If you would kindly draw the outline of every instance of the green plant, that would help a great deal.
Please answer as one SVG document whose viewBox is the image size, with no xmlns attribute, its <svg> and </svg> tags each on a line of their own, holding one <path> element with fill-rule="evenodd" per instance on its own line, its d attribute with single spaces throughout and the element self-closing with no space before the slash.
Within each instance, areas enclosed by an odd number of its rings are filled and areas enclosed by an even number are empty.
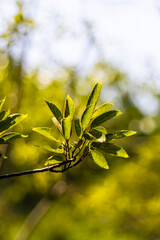
<svg viewBox="0 0 160 240">
<path fill-rule="evenodd" d="M 135 131 L 123 130 L 117 131 L 114 133 L 107 133 L 107 131 L 101 124 L 121 114 L 120 110 L 109 110 L 114 105 L 111 103 L 106 103 L 102 105 L 95 109 L 95 107 L 99 97 L 102 85 L 101 81 L 95 85 L 89 97 L 87 102 L 86 107 L 82 115 L 81 119 L 75 119 L 74 116 L 75 110 L 75 106 L 73 101 L 69 95 L 65 99 L 64 111 L 63 115 L 54 103 L 49 102 L 45 100 L 48 106 L 53 114 L 52 120 L 59 132 L 63 138 L 63 140 L 57 139 L 52 135 L 52 129 L 47 127 L 36 127 L 32 129 L 32 130 L 53 141 L 57 143 L 58 147 L 55 149 L 48 145 L 42 146 L 43 148 L 51 153 L 51 155 L 45 162 L 45 167 L 40 169 L 35 169 L 22 172 L 18 173 L 8 174 L 7 177 L 17 176 L 31 173 L 48 171 L 55 172 L 63 172 L 79 164 L 84 158 L 89 157 L 99 166 L 105 169 L 109 168 L 108 164 L 102 152 L 104 152 L 110 155 L 119 157 L 128 158 L 128 154 L 126 152 L 123 148 L 113 144 L 114 140 L 124 137 L 128 137 L 136 133 Z M 74 129 L 76 133 L 78 141 L 73 141 L 72 136 Z M 6 175 L 0 176 L 0 177 L 1 178 L 5 178 Z"/>
<path fill-rule="evenodd" d="M 28 136 L 24 135 L 23 135 L 19 133 L 15 132 L 8 132 L 11 128 L 15 126 L 27 117 L 27 115 L 22 114 L 18 113 L 14 114 L 10 114 L 10 110 L 6 111 L 4 110 L 2 111 L 3 106 L 5 101 L 5 97 L 4 99 L 0 101 L 0 145 L 5 144 L 7 144 L 14 140 L 18 138 L 23 138 Z M 6 156 L 0 152 L 0 157 L 2 158 L 6 158 Z"/>
</svg>

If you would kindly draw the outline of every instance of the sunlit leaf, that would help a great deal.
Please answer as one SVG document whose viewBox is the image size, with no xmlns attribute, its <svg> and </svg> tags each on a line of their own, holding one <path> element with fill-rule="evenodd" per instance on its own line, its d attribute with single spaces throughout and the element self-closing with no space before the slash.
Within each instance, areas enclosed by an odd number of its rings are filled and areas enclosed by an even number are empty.
<svg viewBox="0 0 160 240">
<path fill-rule="evenodd" d="M 62 141 L 58 140 L 52 136 L 52 129 L 47 127 L 35 127 L 37 128 L 32 128 L 32 130 L 38 133 L 47 138 L 56 142 L 61 143 L 61 142 Z"/>
<path fill-rule="evenodd" d="M 118 131 L 114 132 L 116 133 L 112 133 L 106 134 L 106 138 L 108 142 L 109 141 L 113 139 L 117 139 L 125 137 L 129 137 L 137 133 L 135 132 L 137 131 L 125 130 L 120 130 Z"/>
<path fill-rule="evenodd" d="M 94 137 L 99 138 L 103 135 L 104 135 L 108 132 L 107 131 L 104 127 L 100 126 L 93 128 L 90 132 Z"/>
<path fill-rule="evenodd" d="M 82 133 L 82 129 L 80 120 L 79 119 L 75 119 L 75 128 L 77 136 L 80 137 Z"/>
<path fill-rule="evenodd" d="M 4 111 L 0 112 L 0 121 L 5 120 L 8 116 L 10 114 L 10 110 L 6 111 Z"/>
<path fill-rule="evenodd" d="M 46 166 L 51 165 L 62 162 L 63 161 L 63 157 L 60 155 L 56 155 L 49 157 L 45 163 L 44 165 Z"/>
<path fill-rule="evenodd" d="M 54 116 L 52 119 L 52 120 L 55 126 L 62 135 L 62 126 Z"/>
<path fill-rule="evenodd" d="M 105 142 L 106 141 L 106 137 L 105 134 L 101 134 L 103 135 L 99 138 L 97 138 L 97 141 L 100 142 Z"/>
<path fill-rule="evenodd" d="M 125 150 L 123 148 L 110 143 L 105 142 L 103 143 L 93 142 L 92 145 L 94 147 L 111 155 L 119 157 L 127 158 L 129 157 Z"/>
<path fill-rule="evenodd" d="M 63 154 L 64 152 L 64 150 L 61 146 L 55 149 L 54 149 L 47 145 L 44 145 L 43 148 L 48 151 L 55 153 Z"/>
<path fill-rule="evenodd" d="M 89 105 L 85 110 L 82 116 L 81 120 L 82 130 L 84 131 L 86 129 L 90 122 L 92 114 L 94 109 L 94 105 L 92 104 L 93 105 Z"/>
<path fill-rule="evenodd" d="M 106 140 L 105 134 L 100 132 L 99 131 L 100 135 L 95 134 L 97 135 L 95 136 L 90 133 L 86 133 L 83 135 L 85 139 L 90 140 L 88 141 L 101 142 L 105 142 Z"/>
<path fill-rule="evenodd" d="M 0 152 L 0 158 L 3 159 L 7 159 L 7 156 L 6 156 Z"/>
<path fill-rule="evenodd" d="M 91 156 L 91 157 L 96 164 L 102 168 L 107 169 L 109 169 L 109 167 L 105 158 L 100 152 L 96 150 L 92 150 L 90 154 Z"/>
<path fill-rule="evenodd" d="M 13 140 L 20 138 L 24 138 L 29 137 L 27 135 L 23 135 L 19 133 L 13 132 L 9 132 L 11 133 L 7 133 L 0 137 L 0 144 L 7 144 Z"/>
<path fill-rule="evenodd" d="M 89 145 L 88 143 L 84 149 L 83 154 L 86 155 L 89 153 L 90 149 L 90 143 Z"/>
<path fill-rule="evenodd" d="M 61 112 L 56 106 L 56 105 L 52 103 L 47 101 L 46 99 L 45 101 L 53 114 L 60 124 L 63 117 L 62 113 Z"/>
<path fill-rule="evenodd" d="M 95 110 L 92 116 L 92 118 L 95 118 L 107 112 L 108 112 L 108 110 L 114 105 L 111 103 L 106 103 L 102 105 Z"/>
<path fill-rule="evenodd" d="M 6 98 L 5 98 L 1 100 L 0 103 L 0 112 L 2 108 Z"/>
<path fill-rule="evenodd" d="M 71 118 L 72 120 L 74 115 L 75 110 L 75 106 L 73 101 L 71 97 L 68 95 L 67 95 L 65 103 L 65 117 L 66 117 L 70 116 Z"/>
<path fill-rule="evenodd" d="M 103 82 L 98 82 L 100 83 L 97 83 L 90 94 L 88 101 L 86 106 L 93 105 L 94 105 L 94 108 L 97 102 L 101 91 L 102 83 Z"/>
<path fill-rule="evenodd" d="M 96 139 L 93 135 L 89 133 L 85 133 L 83 136 L 85 139 L 90 140 L 96 140 Z"/>
<path fill-rule="evenodd" d="M 82 145 L 84 141 L 81 139 L 75 144 L 74 148 L 75 146 L 75 149 L 80 148 Z"/>
<path fill-rule="evenodd" d="M 27 115 L 22 114 L 18 113 L 17 114 L 13 114 L 8 116 L 5 120 L 0 121 L 0 132 L 3 132 L 13 127 L 19 123 L 27 117 Z"/>
<path fill-rule="evenodd" d="M 63 119 L 62 120 L 62 127 L 64 138 L 67 140 L 69 140 L 71 136 L 71 128 L 72 124 L 71 117 L 69 116 Z"/>
<path fill-rule="evenodd" d="M 110 111 L 109 111 L 101 115 L 94 119 L 92 123 L 91 122 L 91 127 L 94 128 L 99 125 L 107 121 L 107 120 L 111 120 L 110 119 L 117 116 L 121 114 L 121 111 L 117 110 L 112 110 Z"/>
<path fill-rule="evenodd" d="M 96 84 L 89 97 L 86 108 L 83 113 L 82 116 L 81 120 L 82 128 L 83 132 L 85 130 L 90 122 L 94 109 L 99 97 L 102 85 L 102 83 L 100 82 Z"/>
<path fill-rule="evenodd" d="M 19 23 L 24 21 L 22 13 L 18 13 L 18 14 L 14 16 L 14 21 L 15 19 L 16 24 L 20 24 Z"/>
</svg>

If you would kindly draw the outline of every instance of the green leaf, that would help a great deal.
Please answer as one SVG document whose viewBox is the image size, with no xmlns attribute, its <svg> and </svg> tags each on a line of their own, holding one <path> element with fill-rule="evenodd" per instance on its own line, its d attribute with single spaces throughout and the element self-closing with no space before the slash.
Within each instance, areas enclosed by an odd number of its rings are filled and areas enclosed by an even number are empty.
<svg viewBox="0 0 160 240">
<path fill-rule="evenodd" d="M 98 136 L 97 135 L 95 136 L 89 133 L 86 133 L 82 136 L 84 136 L 84 138 L 90 141 L 99 142 L 105 142 L 106 140 L 105 134 L 101 133 L 100 134 L 102 135 Z"/>
<path fill-rule="evenodd" d="M 85 140 L 80 139 L 76 144 L 75 142 L 74 148 L 75 146 L 75 151 L 76 149 L 81 147 L 84 141 Z"/>
<path fill-rule="evenodd" d="M 52 119 L 52 120 L 55 126 L 62 135 L 62 126 L 54 116 Z"/>
<path fill-rule="evenodd" d="M 72 124 L 71 117 L 69 116 L 63 119 L 62 120 L 62 127 L 64 138 L 67 140 L 69 140 L 71 136 L 71 128 Z"/>
<path fill-rule="evenodd" d="M 36 132 L 49 139 L 56 142 L 61 143 L 61 142 L 62 141 L 58 140 L 52 136 L 52 129 L 47 127 L 36 127 L 31 129 Z"/>
<path fill-rule="evenodd" d="M 82 128 L 81 123 L 79 119 L 75 119 L 75 127 L 76 133 L 78 137 L 81 137 L 82 132 Z"/>
<path fill-rule="evenodd" d="M 108 112 L 108 110 L 114 105 L 111 103 L 106 103 L 102 105 L 95 110 L 92 116 L 92 119 L 97 117 L 107 112 Z"/>
<path fill-rule="evenodd" d="M 94 105 L 92 104 L 93 105 L 89 105 L 85 110 L 82 116 L 81 120 L 82 130 L 84 131 L 86 129 L 90 122 L 92 114 L 94 109 Z"/>
<path fill-rule="evenodd" d="M 94 128 L 99 125 L 107 121 L 107 120 L 111 120 L 110 119 L 117 116 L 121 114 L 121 111 L 117 110 L 112 110 L 110 111 L 109 111 L 101 115 L 94 119 L 92 123 L 91 122 L 91 127 Z"/>
<path fill-rule="evenodd" d="M 19 133 L 13 132 L 9 132 L 11 133 L 7 133 L 0 137 L 0 144 L 6 144 L 10 143 L 10 141 L 20 138 L 24 138 L 29 137 L 27 135 L 23 135 Z"/>
<path fill-rule="evenodd" d="M 2 108 L 6 98 L 5 98 L 1 100 L 0 103 L 0 112 Z"/>
<path fill-rule="evenodd" d="M 96 140 L 96 138 L 92 135 L 90 133 L 86 133 L 82 136 L 86 139 L 92 141 L 92 140 Z"/>
<path fill-rule="evenodd" d="M 82 116 L 81 120 L 82 128 L 83 132 L 86 129 L 90 122 L 94 109 L 99 97 L 102 85 L 102 83 L 100 82 L 96 84 L 90 95 L 87 103 L 86 108 L 83 113 Z"/>
<path fill-rule="evenodd" d="M 5 120 L 0 121 L 0 132 L 3 132 L 13 127 L 19 123 L 27 117 L 27 115 L 22 114 L 18 113 L 17 114 L 13 114 L 8 116 Z"/>
<path fill-rule="evenodd" d="M 62 113 L 61 112 L 56 106 L 56 105 L 52 103 L 47 101 L 46 99 L 45 101 L 53 114 L 60 124 L 63 117 Z"/>
<path fill-rule="evenodd" d="M 105 142 L 106 141 L 106 137 L 105 134 L 101 134 L 103 135 L 99 138 L 97 138 L 97 141 L 100 142 Z"/>
<path fill-rule="evenodd" d="M 90 144 L 87 144 L 85 148 L 84 147 L 83 155 L 85 155 L 85 156 L 89 153 L 90 149 Z"/>
<path fill-rule="evenodd" d="M 71 117 L 72 120 L 74 115 L 75 110 L 75 106 L 73 101 L 71 97 L 68 95 L 67 95 L 65 103 L 65 118 L 69 116 Z"/>
<path fill-rule="evenodd" d="M 101 142 L 105 142 L 106 140 L 106 136 L 104 135 L 108 132 L 107 131 L 104 127 L 100 126 L 99 126 L 95 128 L 90 131 L 90 132 L 96 139 L 96 141 Z"/>
<path fill-rule="evenodd" d="M 114 145 L 110 143 L 105 142 L 103 143 L 93 142 L 92 145 L 92 147 L 94 147 L 111 155 L 119 157 L 127 158 L 129 157 L 125 150 L 121 147 Z"/>
<path fill-rule="evenodd" d="M 91 156 L 91 157 L 96 164 L 102 168 L 107 169 L 109 169 L 109 167 L 106 160 L 102 154 L 98 151 L 94 150 L 92 150 L 90 154 Z"/>
<path fill-rule="evenodd" d="M 107 130 L 103 127 L 102 126 L 98 126 L 98 127 L 93 128 L 90 132 L 92 135 L 98 139 L 99 138 L 103 135 L 107 134 Z"/>
<path fill-rule="evenodd" d="M 88 101 L 86 106 L 93 105 L 94 105 L 94 108 L 97 102 L 101 91 L 102 83 L 103 82 L 98 82 L 100 83 L 97 83 L 90 94 Z"/>
<path fill-rule="evenodd" d="M 10 110 L 6 111 L 8 112 L 4 111 L 0 112 L 0 121 L 5 120 L 10 113 Z"/>
<path fill-rule="evenodd" d="M 117 139 L 125 137 L 129 137 L 137 133 L 135 132 L 137 131 L 125 130 L 120 130 L 118 131 L 114 132 L 116 133 L 112 133 L 106 134 L 106 137 L 107 141 L 111 141 L 113 139 Z"/>
<path fill-rule="evenodd" d="M 45 150 L 55 153 L 63 154 L 64 152 L 64 150 L 61 146 L 55 149 L 54 149 L 47 145 L 43 145 L 45 146 L 42 146 Z"/>
<path fill-rule="evenodd" d="M 45 163 L 44 165 L 46 166 L 51 165 L 62 162 L 63 161 L 63 157 L 60 155 L 56 155 L 49 157 Z"/>
<path fill-rule="evenodd" d="M 6 156 L 0 152 L 0 158 L 5 159 L 7 159 L 7 156 Z"/>
</svg>

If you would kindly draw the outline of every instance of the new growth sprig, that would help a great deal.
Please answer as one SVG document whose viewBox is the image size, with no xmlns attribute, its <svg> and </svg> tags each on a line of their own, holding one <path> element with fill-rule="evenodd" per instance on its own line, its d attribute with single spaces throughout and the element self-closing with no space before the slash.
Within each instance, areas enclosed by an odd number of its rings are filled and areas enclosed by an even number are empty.
<svg viewBox="0 0 160 240">
<path fill-rule="evenodd" d="M 101 126 L 107 121 L 121 114 L 121 111 L 117 110 L 109 110 L 113 107 L 113 103 L 106 103 L 96 108 L 96 105 L 101 91 L 102 83 L 100 82 L 95 85 L 95 86 L 91 92 L 88 99 L 86 106 L 81 118 L 75 118 L 75 106 L 72 99 L 68 94 L 65 100 L 64 109 L 63 114 L 55 104 L 46 100 L 45 101 L 51 111 L 53 115 L 53 122 L 63 139 L 64 140 L 56 139 L 52 133 L 52 129 L 47 127 L 36 127 L 32 129 L 32 130 L 53 141 L 57 143 L 58 147 L 54 149 L 49 145 L 42 146 L 42 148 L 50 152 L 51 156 L 44 162 L 45 167 L 40 169 L 27 170 L 27 171 L 0 176 L 0 178 L 5 178 L 17 176 L 39 172 L 49 171 L 54 172 L 63 172 L 78 165 L 81 162 L 87 157 L 91 158 L 97 165 L 105 169 L 109 168 L 107 161 L 102 153 L 106 153 L 110 155 L 124 158 L 128 158 L 128 155 L 125 150 L 121 147 L 114 144 L 114 140 L 125 137 L 128 137 L 136 133 L 135 131 L 125 130 L 120 130 L 113 133 L 108 133 L 105 127 Z M 77 133 L 76 139 L 73 139 L 73 132 Z"/>
<path fill-rule="evenodd" d="M 45 100 L 47 104 L 53 115 L 53 121 L 56 127 L 60 133 L 63 137 L 64 141 L 62 142 L 58 139 L 55 138 L 52 134 L 52 128 L 42 127 L 33 128 L 32 130 L 42 135 L 47 138 L 56 142 L 59 146 L 55 149 L 48 145 L 42 146 L 43 148 L 52 153 L 52 155 L 45 161 L 45 166 L 48 166 L 60 163 L 64 163 L 65 164 L 60 166 L 60 169 L 55 169 L 60 172 L 65 171 L 77 165 L 87 156 L 88 156 L 98 165 L 103 168 L 107 169 L 109 168 L 106 160 L 104 157 L 102 152 L 106 152 L 110 155 L 127 158 L 128 156 L 125 150 L 121 147 L 117 146 L 112 143 L 114 139 L 130 136 L 136 133 L 133 131 L 123 130 L 112 133 L 107 133 L 107 131 L 101 124 L 122 113 L 118 110 L 109 110 L 114 105 L 111 103 L 106 103 L 96 108 L 96 104 L 98 100 L 101 91 L 102 83 L 100 82 L 95 85 L 95 86 L 90 94 L 86 106 L 81 118 L 82 119 L 74 118 L 75 106 L 72 99 L 68 94 L 65 100 L 64 109 L 63 113 L 59 110 L 55 104 Z M 78 141 L 72 143 L 72 137 L 73 129 L 74 127 L 77 137 Z"/>
</svg>

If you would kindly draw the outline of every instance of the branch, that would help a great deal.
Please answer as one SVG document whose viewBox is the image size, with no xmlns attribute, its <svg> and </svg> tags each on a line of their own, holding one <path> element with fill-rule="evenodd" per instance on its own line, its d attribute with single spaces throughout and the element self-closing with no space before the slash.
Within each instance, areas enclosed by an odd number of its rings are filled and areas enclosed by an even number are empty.
<svg viewBox="0 0 160 240">
<path fill-rule="evenodd" d="M 37 173 L 49 171 L 57 173 L 60 172 L 64 172 L 64 170 L 58 170 L 54 169 L 57 168 L 67 164 L 68 163 L 74 162 L 76 159 L 74 158 L 72 158 L 66 161 L 62 161 L 64 162 L 59 163 L 49 166 L 42 168 L 29 170 L 13 173 L 8 174 L 0 175 L 0 179 L 8 178 L 24 175 Z M 66 168 L 65 171 L 69 169 L 70 168 Z"/>
</svg>

